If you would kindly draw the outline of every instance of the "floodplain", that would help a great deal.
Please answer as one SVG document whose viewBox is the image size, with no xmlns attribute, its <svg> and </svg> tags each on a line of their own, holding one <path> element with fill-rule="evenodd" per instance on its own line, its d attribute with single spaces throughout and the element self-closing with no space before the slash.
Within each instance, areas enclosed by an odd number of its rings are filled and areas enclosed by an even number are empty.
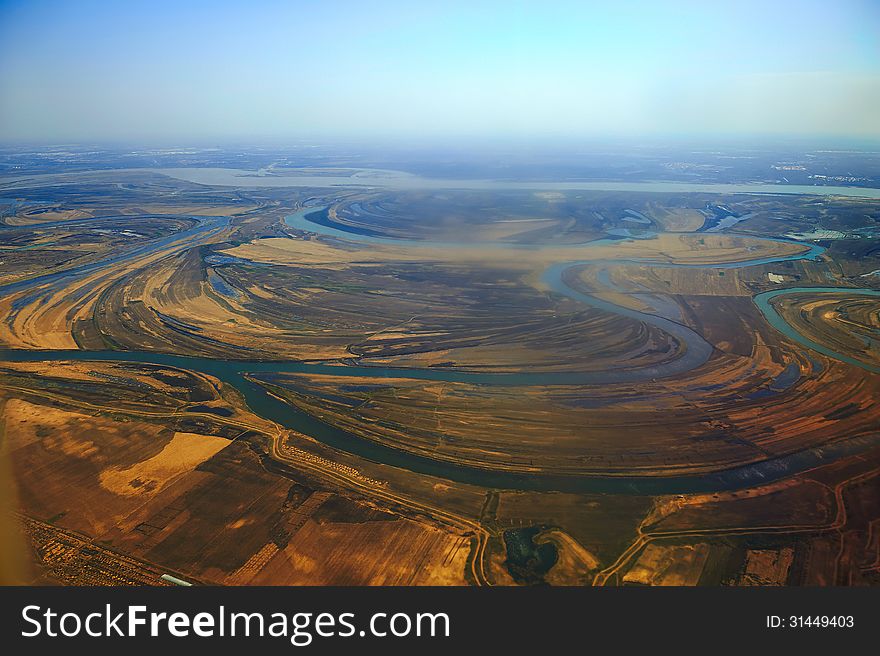
<svg viewBox="0 0 880 656">
<path fill-rule="evenodd" d="M 34 583 L 163 585 L 163 573 L 192 583 L 304 585 L 859 585 L 880 583 L 880 351 L 880 202 L 869 193 L 773 193 L 747 185 L 711 187 L 526 184 L 420 184 L 413 174 L 338 168 L 250 176 L 185 169 L 122 169 L 3 178 L 0 238 L 0 436 L 17 488 L 16 516 L 31 541 Z"/>
</svg>

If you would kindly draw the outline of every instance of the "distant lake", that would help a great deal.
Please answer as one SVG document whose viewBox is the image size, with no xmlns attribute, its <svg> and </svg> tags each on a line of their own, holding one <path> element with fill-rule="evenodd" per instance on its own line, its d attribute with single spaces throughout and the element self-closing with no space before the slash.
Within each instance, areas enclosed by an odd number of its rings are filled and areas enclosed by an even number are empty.
<svg viewBox="0 0 880 656">
<path fill-rule="evenodd" d="M 750 183 L 723 184 L 662 181 L 629 182 L 611 181 L 521 181 L 481 179 L 451 179 L 429 178 L 400 171 L 376 169 L 284 169 L 283 173 L 221 168 L 192 167 L 188 168 L 134 168 L 31 175 L 0 176 L 0 184 L 8 186 L 8 191 L 44 180 L 50 180 L 55 184 L 77 184 L 79 177 L 94 180 L 95 175 L 121 173 L 147 173 L 160 174 L 197 184 L 218 186 L 243 187 L 311 188 L 316 189 L 350 188 L 399 190 L 528 191 L 598 191 L 731 194 L 736 193 L 835 196 L 880 199 L 880 188 Z"/>
<path fill-rule="evenodd" d="M 642 182 L 562 181 L 511 181 L 468 179 L 448 179 L 428 178 L 397 171 L 364 169 L 352 169 L 350 175 L 343 175 L 338 168 L 323 174 L 320 169 L 290 169 L 287 175 L 268 175 L 253 171 L 219 168 L 169 168 L 165 169 L 140 169 L 141 171 L 158 173 L 197 184 L 245 187 L 305 187 L 316 188 L 355 187 L 397 190 L 425 190 L 440 189 L 516 191 L 606 191 L 637 192 L 687 192 L 815 195 L 858 197 L 880 199 L 880 189 L 853 187 L 767 184 L 754 183 L 734 184 L 695 183 L 664 181 Z"/>
</svg>

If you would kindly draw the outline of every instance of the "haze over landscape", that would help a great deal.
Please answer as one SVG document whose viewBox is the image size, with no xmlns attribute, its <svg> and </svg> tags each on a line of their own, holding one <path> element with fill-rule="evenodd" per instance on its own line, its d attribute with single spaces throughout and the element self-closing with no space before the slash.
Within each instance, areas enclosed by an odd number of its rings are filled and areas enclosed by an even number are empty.
<svg viewBox="0 0 880 656">
<path fill-rule="evenodd" d="M 694 1 L 544 2 L 258 2 L 198 1 L 68 2 L 38 1 L 0 3 L 0 139 L 18 141 L 185 141 L 312 138 L 378 138 L 596 136 L 634 137 L 775 135 L 880 138 L 880 46 L 878 42 L 879 4 L 870 0 L 762 2 L 758 0 L 718 3 Z"/>
<path fill-rule="evenodd" d="M 5 535 L 0 582 L 61 585 L 880 586 L 880 14 L 874 1 L 809 2 L 44 2 L 0 2 L 0 474 L 0 534 Z M 490 633 L 511 623 L 480 616 Z"/>
</svg>

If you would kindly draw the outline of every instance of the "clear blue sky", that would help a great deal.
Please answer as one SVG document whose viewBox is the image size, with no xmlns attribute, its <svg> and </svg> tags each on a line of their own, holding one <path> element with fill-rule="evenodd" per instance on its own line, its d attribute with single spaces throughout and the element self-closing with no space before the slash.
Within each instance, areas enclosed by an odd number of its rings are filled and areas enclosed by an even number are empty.
<svg viewBox="0 0 880 656">
<path fill-rule="evenodd" d="M 50 140 L 153 139 L 173 140 L 373 136 L 708 135 L 773 134 L 880 137 L 880 3 L 876 0 L 673 1 L 541 2 L 419 1 L 310 2 L 153 0 L 0 2 L 0 139 Z"/>
</svg>

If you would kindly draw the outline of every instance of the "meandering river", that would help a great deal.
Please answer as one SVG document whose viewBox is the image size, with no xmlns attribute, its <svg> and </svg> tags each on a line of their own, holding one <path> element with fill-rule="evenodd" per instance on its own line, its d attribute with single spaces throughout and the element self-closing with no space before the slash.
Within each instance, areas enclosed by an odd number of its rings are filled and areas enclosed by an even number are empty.
<svg viewBox="0 0 880 656">
<path fill-rule="evenodd" d="M 744 488 L 788 476 L 821 463 L 864 450 L 880 443 L 880 435 L 857 437 L 763 461 L 710 473 L 669 476 L 556 475 L 541 473 L 523 473 L 481 468 L 415 454 L 365 439 L 321 421 L 271 395 L 247 375 L 295 373 L 328 374 L 358 378 L 405 378 L 503 386 L 586 385 L 644 381 L 683 373 L 705 364 L 714 348 L 691 328 L 666 318 L 619 306 L 572 289 L 563 278 L 569 268 L 598 261 L 587 259 L 554 264 L 545 271 L 541 279 L 553 291 L 585 304 L 642 321 L 669 333 L 682 347 L 676 357 L 657 366 L 596 372 L 479 373 L 461 370 L 421 369 L 314 363 L 225 361 L 207 358 L 134 351 L 40 351 L 0 350 L 0 361 L 16 362 L 62 360 L 135 362 L 175 367 L 208 374 L 239 390 L 254 413 L 309 436 L 331 447 L 371 460 L 419 473 L 491 488 L 650 495 L 693 493 Z M 799 335 L 775 310 L 768 301 L 780 294 L 802 292 L 818 294 L 837 291 L 880 296 L 880 291 L 843 288 L 796 288 L 769 291 L 754 298 L 757 306 L 772 325 L 792 339 L 822 354 L 874 371 L 878 371 Z M 355 233 L 309 221 L 309 216 L 321 208 L 308 208 L 289 216 L 286 222 L 296 229 L 357 241 L 402 243 L 390 238 Z M 824 249 L 813 246 L 799 255 L 751 259 L 716 265 L 678 265 L 658 262 L 657 266 L 693 266 L 733 268 L 820 256 Z M 29 284 L 45 283 L 45 277 L 0 288 L 0 292 L 15 291 Z M 112 258 L 102 263 L 109 266 L 118 260 Z M 635 260 L 604 260 L 612 263 Z"/>
</svg>

